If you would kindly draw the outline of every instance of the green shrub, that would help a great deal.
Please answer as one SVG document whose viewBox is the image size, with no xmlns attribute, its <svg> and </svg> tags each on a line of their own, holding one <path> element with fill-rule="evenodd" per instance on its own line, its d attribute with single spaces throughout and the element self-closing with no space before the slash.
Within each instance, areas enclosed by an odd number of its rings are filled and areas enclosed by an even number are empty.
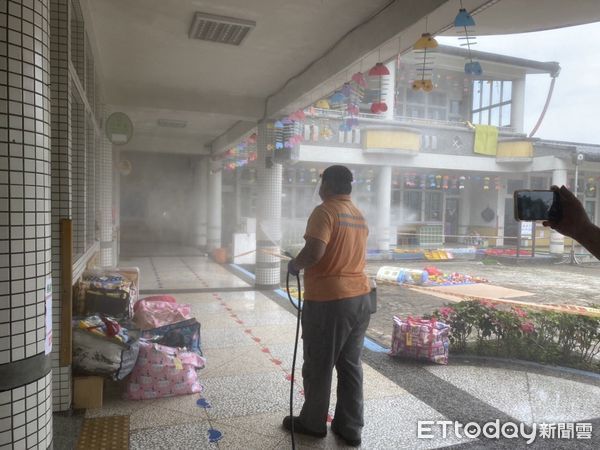
<svg viewBox="0 0 600 450">
<path fill-rule="evenodd" d="M 451 328 L 450 336 L 451 352 L 462 353 L 473 353 L 485 356 L 496 356 L 529 360 L 543 363 L 567 366 L 600 372 L 600 364 L 597 357 L 600 352 L 600 319 L 574 314 L 551 312 L 513 307 L 505 307 L 484 301 L 465 301 L 444 306 L 435 311 L 432 316 L 447 323 Z"/>
</svg>

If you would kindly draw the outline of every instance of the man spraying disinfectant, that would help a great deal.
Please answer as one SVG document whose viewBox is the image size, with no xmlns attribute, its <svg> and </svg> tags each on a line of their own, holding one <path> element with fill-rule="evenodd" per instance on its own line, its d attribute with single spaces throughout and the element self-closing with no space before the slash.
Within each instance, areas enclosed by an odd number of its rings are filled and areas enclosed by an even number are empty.
<svg viewBox="0 0 600 450">
<path fill-rule="evenodd" d="M 287 416 L 283 421 L 284 428 L 291 431 L 293 422 L 294 432 L 325 438 L 327 431 L 327 419 L 333 370 L 335 366 L 338 375 L 337 402 L 331 429 L 350 446 L 360 446 L 363 423 L 363 375 L 361 361 L 363 343 L 371 314 L 370 286 L 364 270 L 368 231 L 367 224 L 362 214 L 350 199 L 353 177 L 351 171 L 343 166 L 335 165 L 327 168 L 322 175 L 322 182 L 319 194 L 323 202 L 315 208 L 308 220 L 304 246 L 296 258 L 289 261 L 288 272 L 294 276 L 304 269 L 304 305 L 302 315 L 302 330 L 304 361 L 302 370 L 305 401 L 299 416 Z"/>
</svg>

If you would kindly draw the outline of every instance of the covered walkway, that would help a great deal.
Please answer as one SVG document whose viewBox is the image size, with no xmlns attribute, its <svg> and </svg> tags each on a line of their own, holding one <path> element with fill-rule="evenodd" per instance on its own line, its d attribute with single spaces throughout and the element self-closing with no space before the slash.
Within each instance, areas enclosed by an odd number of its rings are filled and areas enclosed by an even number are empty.
<svg viewBox="0 0 600 450">
<path fill-rule="evenodd" d="M 205 257 L 170 257 L 140 257 L 123 261 L 136 264 L 143 269 L 142 291 L 172 293 L 179 302 L 192 304 L 194 314 L 202 324 L 202 346 L 208 365 L 198 373 L 205 390 L 198 395 L 141 401 L 121 401 L 118 386 L 112 386 L 101 409 L 85 411 L 85 417 L 125 415 L 130 417 L 131 449 L 216 448 L 239 449 L 279 449 L 292 447 L 289 436 L 281 427 L 282 418 L 289 412 L 289 379 L 291 368 L 295 327 L 295 317 L 287 299 L 273 291 L 257 291 L 249 282 L 248 276 L 237 267 L 217 265 Z M 574 371 L 559 371 L 539 366 L 495 361 L 452 359 L 447 367 L 391 359 L 383 348 L 368 342 L 364 352 L 365 425 L 362 449 L 406 449 L 437 448 L 455 445 L 461 449 L 481 448 L 598 448 L 600 438 L 596 433 L 589 439 L 565 439 L 569 434 L 559 434 L 558 424 L 563 422 L 573 429 L 572 438 L 587 436 L 584 424 L 600 427 L 600 377 L 588 377 Z M 498 420 L 503 423 L 526 424 L 526 433 L 532 433 L 532 424 L 537 424 L 536 439 L 533 445 L 527 445 L 524 439 L 477 439 L 455 436 L 451 425 L 447 436 L 443 437 L 441 425 L 431 425 L 430 438 L 417 438 L 417 421 L 457 421 L 464 424 L 475 422 L 481 425 Z M 68 442 L 74 442 L 81 417 L 55 416 L 55 448 L 68 448 Z M 298 435 L 299 448 L 345 448 L 343 443 L 330 431 L 324 440 Z M 294 409 L 297 413 L 302 403 L 301 363 L 302 354 L 300 345 L 296 378 Z M 541 437 L 539 428 L 542 423 L 552 424 L 555 440 Z M 330 410 L 334 411 L 336 398 L 334 382 Z M 217 442 L 209 443 L 209 436 L 217 437 L 222 436 Z M 577 431 L 574 422 L 584 427 Z"/>
</svg>

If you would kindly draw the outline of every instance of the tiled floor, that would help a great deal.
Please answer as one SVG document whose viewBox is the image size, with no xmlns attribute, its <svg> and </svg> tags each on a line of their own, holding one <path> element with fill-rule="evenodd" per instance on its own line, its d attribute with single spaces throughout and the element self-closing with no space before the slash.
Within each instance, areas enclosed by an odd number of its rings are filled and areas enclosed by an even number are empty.
<svg viewBox="0 0 600 450">
<path fill-rule="evenodd" d="M 296 317 L 282 306 L 287 300 L 256 291 L 225 269 L 201 257 L 162 257 L 130 260 L 127 264 L 139 265 L 142 272 L 142 289 L 156 289 L 159 283 L 146 273 L 154 266 L 165 293 L 180 287 L 183 283 L 203 290 L 197 293 L 174 293 L 178 301 L 191 304 L 193 312 L 202 325 L 202 345 L 208 366 L 198 373 L 204 388 L 202 394 L 137 402 L 120 400 L 118 394 L 106 399 L 103 409 L 86 411 L 87 417 L 121 414 L 131 415 L 131 449 L 189 449 L 212 448 L 235 449 L 291 449 L 290 437 L 281 427 L 281 420 L 289 411 L 289 383 Z M 417 439 L 417 421 L 470 420 L 481 422 L 496 417 L 502 420 L 522 421 L 529 425 L 535 422 L 590 422 L 600 430 L 600 381 L 559 378 L 531 371 L 457 364 L 438 366 L 402 362 L 365 350 L 365 421 L 362 449 L 414 449 L 453 446 L 463 447 L 526 448 L 524 441 L 496 441 L 459 438 L 451 434 L 443 439 L 440 429 L 433 428 L 433 439 Z M 344 448 L 341 441 L 330 432 L 324 440 L 297 436 L 297 448 Z M 294 410 L 298 412 L 302 402 L 300 373 L 298 369 Z M 577 441 L 582 446 L 598 447 L 598 430 L 594 429 L 593 441 Z M 547 441 L 541 448 L 564 448 L 565 441 Z M 248 291 L 230 292 L 227 288 L 248 286 Z M 211 406 L 205 409 L 196 403 L 201 397 Z M 222 439 L 209 443 L 209 435 L 220 434 Z M 330 412 L 334 410 L 336 398 L 334 384 Z M 203 282 L 215 291 L 206 293 Z M 298 368 L 302 363 L 301 348 L 298 357 Z"/>
</svg>

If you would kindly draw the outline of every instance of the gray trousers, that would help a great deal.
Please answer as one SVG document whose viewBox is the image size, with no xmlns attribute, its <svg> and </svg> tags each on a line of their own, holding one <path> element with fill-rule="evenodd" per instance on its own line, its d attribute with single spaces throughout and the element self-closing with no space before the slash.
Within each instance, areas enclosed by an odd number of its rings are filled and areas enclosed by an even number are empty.
<svg viewBox="0 0 600 450">
<path fill-rule="evenodd" d="M 302 370 L 305 400 L 300 416 L 301 423 L 309 429 L 316 432 L 326 431 L 333 369 L 335 367 L 338 375 L 337 402 L 334 417 L 336 430 L 348 439 L 360 438 L 363 425 L 363 374 L 361 360 L 364 338 L 370 319 L 370 297 L 366 295 L 326 302 L 304 301 L 302 316 L 302 331 L 304 358 Z"/>
</svg>

